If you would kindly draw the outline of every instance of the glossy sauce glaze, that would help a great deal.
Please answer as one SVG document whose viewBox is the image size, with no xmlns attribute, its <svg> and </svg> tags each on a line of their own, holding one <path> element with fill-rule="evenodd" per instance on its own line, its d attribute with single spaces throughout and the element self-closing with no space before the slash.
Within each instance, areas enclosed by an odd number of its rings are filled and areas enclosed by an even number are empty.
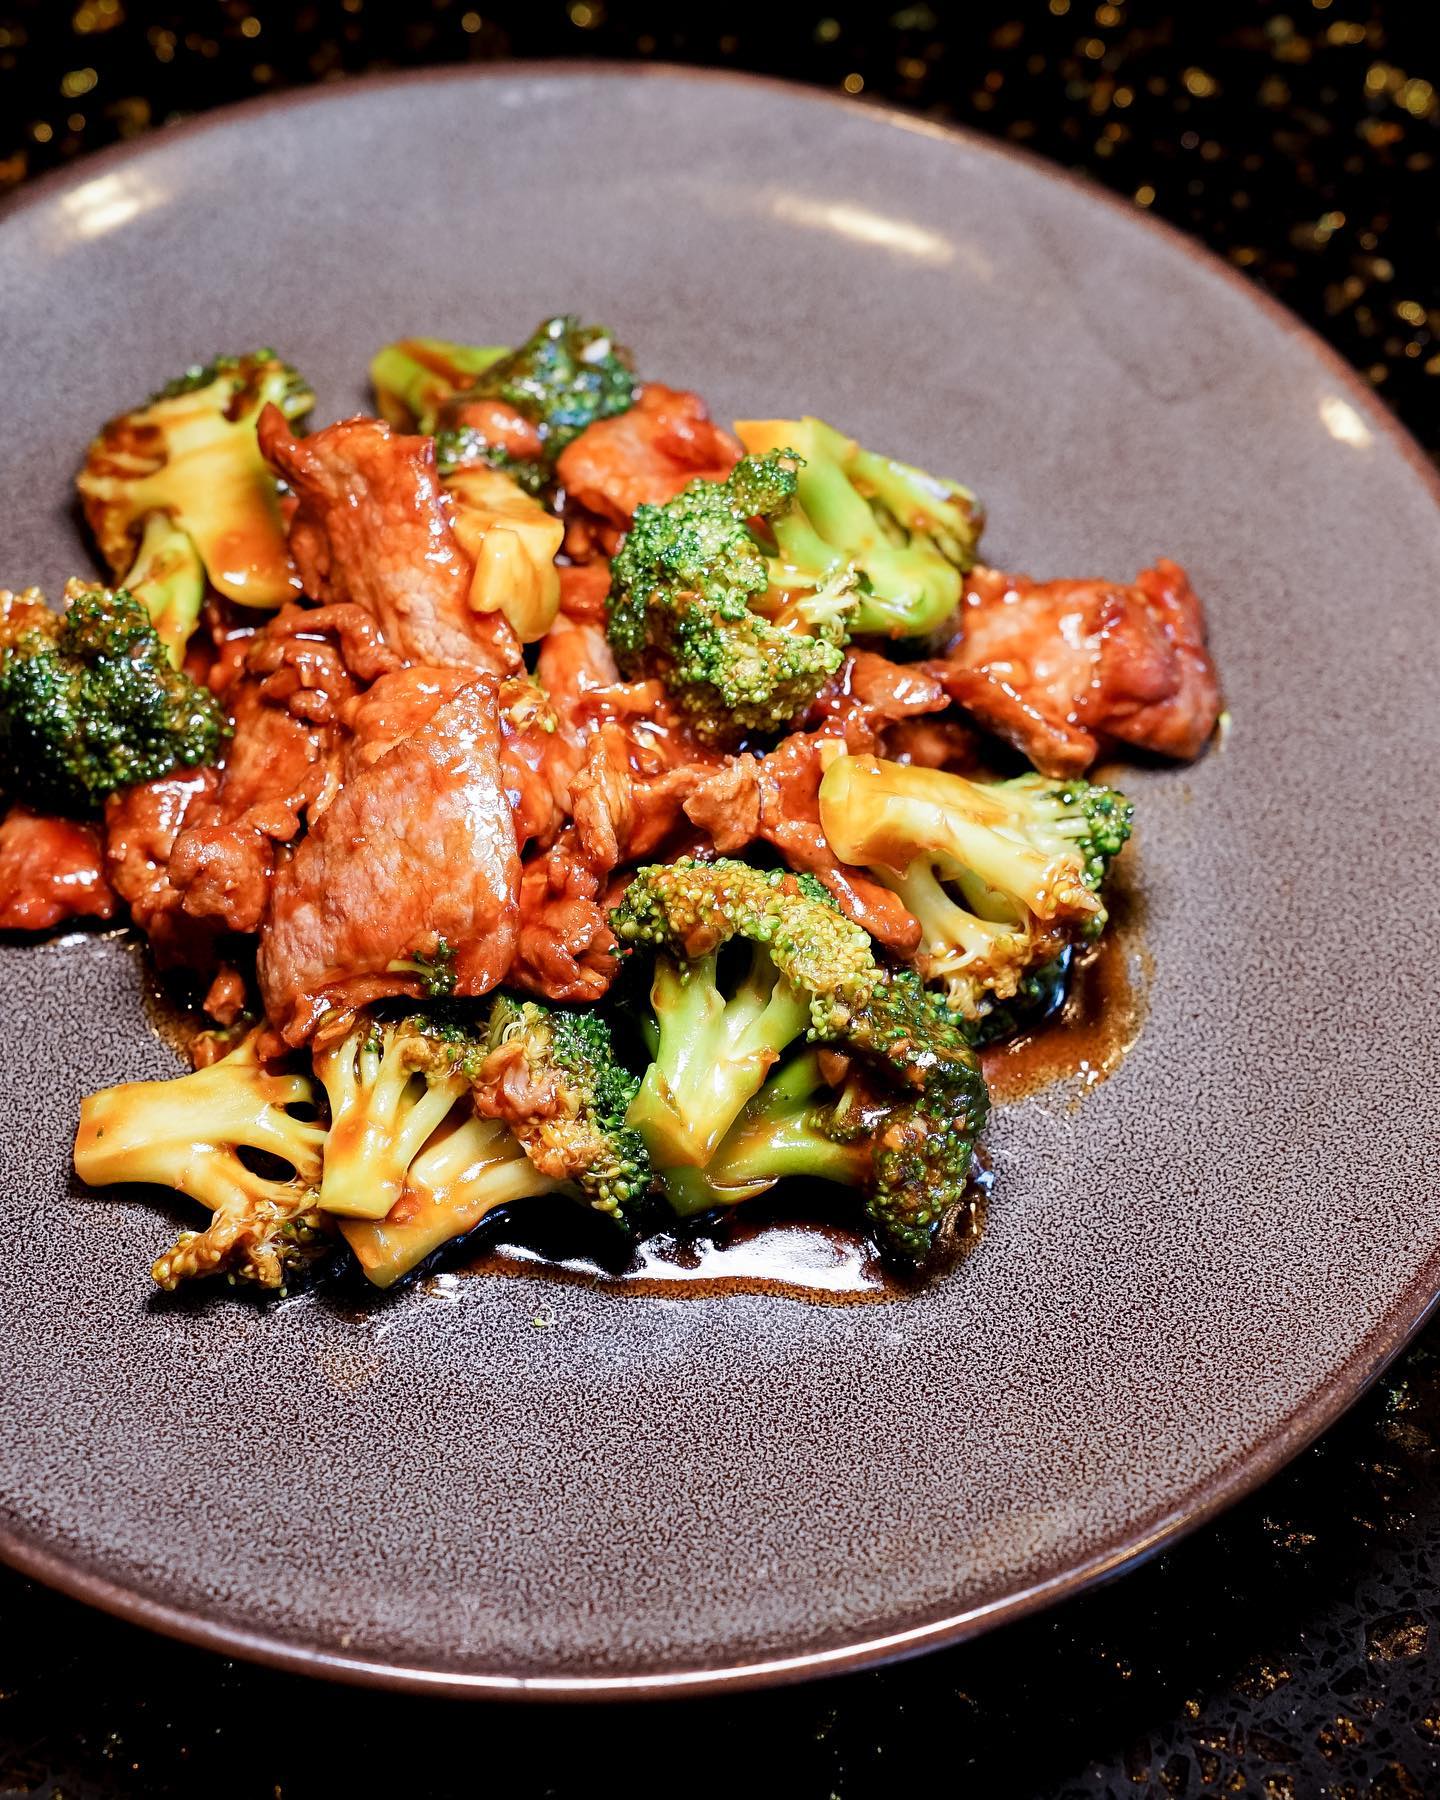
<svg viewBox="0 0 1440 1800">
<path fill-rule="evenodd" d="M 986 1048 L 981 1054 L 982 1067 L 994 1106 L 1013 1104 L 1052 1086 L 1070 1085 L 1076 1101 L 1113 1073 L 1135 1042 L 1143 1022 L 1149 970 L 1145 953 L 1123 926 L 1110 931 L 1095 950 L 1073 972 L 1065 999 L 1056 1012 L 1036 1029 Z"/>
<path fill-rule="evenodd" d="M 563 1283 L 645 1298 L 704 1299 L 731 1293 L 749 1293 L 830 1305 L 855 1305 L 897 1299 L 918 1290 L 884 1265 L 857 1220 L 836 1217 L 834 1189 L 809 1212 L 792 1199 L 772 1206 L 760 1201 L 685 1233 L 663 1231 L 639 1240 L 627 1264 L 607 1267 L 586 1257 L 547 1252 L 537 1238 L 488 1248 L 466 1266 L 469 1273 L 505 1277 L 544 1277 Z M 961 1256 L 981 1231 L 990 1178 L 988 1170 L 977 1169 L 968 1204 L 956 1230 L 956 1254 Z"/>
</svg>

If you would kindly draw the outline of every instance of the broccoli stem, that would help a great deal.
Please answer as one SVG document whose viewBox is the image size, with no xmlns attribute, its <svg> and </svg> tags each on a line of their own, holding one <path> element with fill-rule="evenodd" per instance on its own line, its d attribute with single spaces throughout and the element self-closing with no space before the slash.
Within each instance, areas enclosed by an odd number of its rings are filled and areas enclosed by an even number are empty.
<svg viewBox="0 0 1440 1800">
<path fill-rule="evenodd" d="M 376 1221 L 342 1220 L 340 1228 L 370 1283 L 386 1289 L 444 1245 L 470 1232 L 486 1215 L 513 1201 L 558 1189 L 565 1185 L 537 1171 L 512 1133 L 498 1121 L 471 1117 L 429 1146 L 414 1160 L 404 1192 L 388 1217 Z"/>
<path fill-rule="evenodd" d="M 371 360 L 370 377 L 381 416 L 397 429 L 434 433 L 440 407 L 510 352 L 506 346 L 472 346 L 438 338 L 408 338 L 383 347 Z"/>
<path fill-rule="evenodd" d="M 759 1089 L 782 1051 L 810 1022 L 810 1002 L 777 970 L 765 946 L 754 944 L 747 976 L 729 999 L 718 987 L 715 954 L 689 962 L 657 956 L 650 998 L 660 1029 L 655 1057 L 627 1114 L 627 1123 L 640 1132 L 655 1163 L 664 1167 L 705 1165 L 743 1107 Z"/>
<path fill-rule="evenodd" d="M 817 1127 L 814 1103 L 827 1089 L 816 1051 L 796 1056 L 773 1075 L 742 1112 L 704 1169 L 679 1168 L 664 1171 L 665 1196 L 681 1217 L 751 1199 L 789 1176 L 850 1186 L 864 1185 L 872 1162 L 868 1140 L 840 1143 Z"/>
<path fill-rule="evenodd" d="M 189 639 L 196 626 L 206 591 L 204 566 L 189 535 L 164 512 L 154 512 L 147 518 L 136 559 L 122 586 L 144 606 L 174 668 L 181 668 Z"/>
<path fill-rule="evenodd" d="M 417 1068 L 400 1047 L 390 1047 L 378 1031 L 355 1044 L 352 1036 L 315 1057 L 315 1068 L 330 1098 L 332 1122 L 327 1144 L 319 1201 L 322 1210 L 340 1216 L 381 1220 L 400 1198 L 411 1162 L 468 1088 L 466 1077 L 458 1072 L 445 1076 Z"/>
</svg>

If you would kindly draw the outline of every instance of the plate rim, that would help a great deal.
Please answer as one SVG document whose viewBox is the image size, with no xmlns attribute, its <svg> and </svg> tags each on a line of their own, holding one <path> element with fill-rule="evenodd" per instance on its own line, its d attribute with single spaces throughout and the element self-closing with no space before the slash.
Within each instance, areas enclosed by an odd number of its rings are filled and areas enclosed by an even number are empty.
<svg viewBox="0 0 1440 1800">
<path fill-rule="evenodd" d="M 1440 1304 L 1439 1242 L 1419 1272 L 1341 1366 L 1252 1453 L 1228 1463 L 1151 1526 L 1055 1574 L 940 1619 L 829 1649 L 729 1662 L 711 1660 L 687 1669 L 602 1675 L 530 1676 L 460 1671 L 349 1653 L 320 1643 L 296 1643 L 162 1600 L 86 1567 L 0 1523 L 0 1562 L 66 1596 L 184 1643 L 292 1673 L 394 1691 L 476 1699 L 593 1701 L 674 1698 L 741 1691 L 868 1669 L 953 1645 L 1113 1579 L 1197 1529 L 1262 1486 L 1332 1426 L 1401 1353 Z M 1342 356 L 1297 314 L 1187 233 L 1073 169 L 964 125 L 938 122 L 893 104 L 853 98 L 797 81 L 710 66 L 570 58 L 505 60 L 366 74 L 242 100 L 87 155 L 36 178 L 0 204 L 0 240 L 10 221 L 150 152 L 269 112 L 343 104 L 355 92 L 449 83 L 559 79 L 697 82 L 767 88 L 786 100 L 822 104 L 1021 166 L 1160 237 L 1307 347 L 1374 433 L 1402 456 L 1440 511 L 1440 475 L 1414 437 Z"/>
</svg>

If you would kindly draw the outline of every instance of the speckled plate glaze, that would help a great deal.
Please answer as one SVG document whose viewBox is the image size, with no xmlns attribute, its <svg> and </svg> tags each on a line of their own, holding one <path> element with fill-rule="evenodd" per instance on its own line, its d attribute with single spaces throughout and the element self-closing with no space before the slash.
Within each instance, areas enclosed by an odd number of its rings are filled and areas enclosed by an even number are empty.
<svg viewBox="0 0 1440 1800">
<path fill-rule="evenodd" d="M 145 1020 L 136 955 L 96 934 L 0 949 L 6 1045 L 0 1276 L 0 1547 L 12 1562 L 73 1593 L 196 1642 L 335 1677 L 464 1693 L 602 1696 L 756 1683 L 877 1661 L 959 1638 L 1121 1568 L 1263 1479 L 1339 1413 L 1418 1324 L 1440 1276 L 1434 960 L 1423 947 L 1436 909 L 1437 490 L 1417 452 L 1330 353 L 1237 278 L 1125 206 L 984 142 L 766 82 L 549 65 L 361 84 L 219 116 L 41 183 L 0 221 L 4 577 L 50 587 L 91 564 L 68 503 L 72 467 L 95 424 L 195 356 L 273 341 L 313 377 L 322 420 L 362 405 L 370 349 L 403 330 L 502 338 L 564 305 L 610 321 L 652 375 L 702 390 L 720 417 L 818 410 L 873 444 L 972 481 L 991 506 L 990 557 L 1037 574 L 1130 574 L 1161 551 L 1186 562 L 1208 604 L 1235 728 L 1198 767 L 1136 770 L 1138 876 L 1154 973 L 1146 1028 L 1119 1072 L 1083 1100 L 1055 1090 L 1002 1113 L 988 1136 L 999 1176 L 986 1235 L 967 1265 L 931 1293 L 847 1309 L 755 1295 L 664 1301 L 527 1279 L 458 1278 L 350 1312 L 312 1294 L 261 1311 L 225 1296 L 157 1305 L 144 1272 L 167 1227 L 152 1202 L 84 1194 L 67 1173 L 72 1119 L 86 1089 L 176 1066 Z"/>
</svg>

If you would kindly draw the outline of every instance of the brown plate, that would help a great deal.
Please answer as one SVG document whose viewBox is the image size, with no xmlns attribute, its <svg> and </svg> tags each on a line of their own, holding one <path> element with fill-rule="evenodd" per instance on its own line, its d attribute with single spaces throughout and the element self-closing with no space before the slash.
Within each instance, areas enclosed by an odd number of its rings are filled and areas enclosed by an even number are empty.
<svg viewBox="0 0 1440 1800">
<path fill-rule="evenodd" d="M 990 556 L 1039 575 L 1130 574 L 1162 551 L 1186 563 L 1209 606 L 1235 729 L 1198 767 L 1134 771 L 1150 1011 L 1134 1051 L 1080 1106 L 1061 1088 L 1002 1112 L 989 1133 L 998 1179 L 987 1232 L 968 1264 L 930 1293 L 848 1308 L 762 1293 L 650 1298 L 536 1276 L 448 1278 L 357 1310 L 315 1293 L 260 1310 L 227 1297 L 155 1302 L 144 1273 L 167 1228 L 151 1200 L 87 1196 L 67 1175 L 74 1111 L 87 1088 L 175 1067 L 145 1019 L 137 957 L 119 938 L 87 935 L 0 950 L 6 1052 L 0 1276 L 0 1547 L 12 1562 L 81 1597 L 198 1642 L 333 1676 L 457 1692 L 595 1696 L 749 1684 L 876 1661 L 958 1638 L 1117 1570 L 1261 1481 L 1341 1412 L 1418 1324 L 1440 1274 L 1435 1019 L 1437 624 L 1437 488 L 1417 452 L 1330 353 L 1236 277 L 1127 207 L 987 143 L 778 85 L 689 73 L 519 66 L 332 88 L 168 132 L 38 185 L 0 220 L 5 578 L 49 587 L 92 564 L 69 508 L 69 476 L 94 425 L 198 356 L 272 341 L 314 379 L 323 419 L 364 404 L 367 354 L 403 330 L 505 339 L 562 306 L 611 322 L 653 376 L 701 389 L 721 417 L 819 411 L 872 444 L 972 481 L 991 505 Z"/>
</svg>

